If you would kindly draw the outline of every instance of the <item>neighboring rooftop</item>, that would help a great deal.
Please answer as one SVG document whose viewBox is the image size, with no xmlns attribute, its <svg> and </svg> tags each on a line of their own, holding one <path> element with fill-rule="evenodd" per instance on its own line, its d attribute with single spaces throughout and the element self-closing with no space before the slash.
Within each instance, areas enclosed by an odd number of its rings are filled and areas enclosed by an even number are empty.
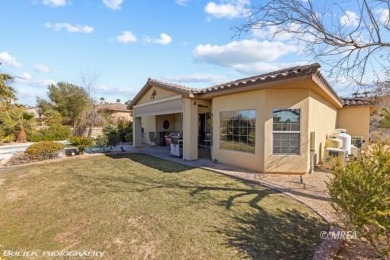
<svg viewBox="0 0 390 260">
<path fill-rule="evenodd" d="M 103 110 L 120 111 L 129 111 L 126 104 L 118 103 L 104 103 L 102 104 L 97 104 L 96 106 L 99 110 Z"/>
<path fill-rule="evenodd" d="M 368 105 L 372 105 L 373 103 L 373 99 L 371 98 L 362 97 L 358 98 L 354 97 L 355 98 L 342 98 L 343 104 L 345 106 L 357 106 Z"/>
</svg>

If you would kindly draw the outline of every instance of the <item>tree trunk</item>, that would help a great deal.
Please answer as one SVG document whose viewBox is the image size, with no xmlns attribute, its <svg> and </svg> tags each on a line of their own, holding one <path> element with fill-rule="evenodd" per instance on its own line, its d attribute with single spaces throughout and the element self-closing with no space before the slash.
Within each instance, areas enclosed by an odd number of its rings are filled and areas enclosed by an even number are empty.
<svg viewBox="0 0 390 260">
<path fill-rule="evenodd" d="M 93 130 L 94 124 L 93 123 L 89 126 L 88 133 L 88 137 L 91 138 Z"/>
<path fill-rule="evenodd" d="M 27 135 L 24 129 L 25 128 L 21 128 L 19 132 L 17 133 L 16 140 L 18 142 L 23 143 L 27 142 Z"/>
</svg>

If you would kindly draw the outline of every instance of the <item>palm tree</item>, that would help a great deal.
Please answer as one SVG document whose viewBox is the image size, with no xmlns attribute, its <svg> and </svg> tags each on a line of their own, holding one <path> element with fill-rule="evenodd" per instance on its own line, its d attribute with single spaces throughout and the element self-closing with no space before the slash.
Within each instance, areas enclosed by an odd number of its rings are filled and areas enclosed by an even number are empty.
<svg viewBox="0 0 390 260">
<path fill-rule="evenodd" d="M 2 128 L 6 136 L 10 136 L 12 135 L 17 142 L 27 142 L 27 132 L 31 133 L 33 131 L 35 124 L 35 119 L 33 114 L 26 112 L 24 108 L 18 107 L 14 107 L 4 112 L 0 116 L 0 121 L 2 124 Z"/>
<path fill-rule="evenodd" d="M 70 138 L 71 145 L 76 146 L 79 150 L 80 155 L 82 155 L 84 152 L 85 148 L 92 145 L 93 144 L 93 140 L 91 138 L 87 137 L 77 136 L 75 136 Z"/>
<path fill-rule="evenodd" d="M 16 99 L 16 93 L 15 89 L 10 86 L 7 85 L 7 83 L 13 82 L 14 78 L 8 74 L 4 74 L 0 73 L 0 108 L 7 107 L 11 102 L 12 101 Z"/>
</svg>

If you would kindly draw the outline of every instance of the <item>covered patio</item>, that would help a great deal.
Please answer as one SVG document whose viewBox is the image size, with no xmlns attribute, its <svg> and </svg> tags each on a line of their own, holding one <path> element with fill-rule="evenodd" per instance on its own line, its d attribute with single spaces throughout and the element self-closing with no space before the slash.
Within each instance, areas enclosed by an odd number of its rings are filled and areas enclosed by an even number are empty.
<svg viewBox="0 0 390 260">
<path fill-rule="evenodd" d="M 175 141 L 180 147 L 181 151 L 179 156 L 188 161 L 197 160 L 201 157 L 205 156 L 210 158 L 210 152 L 212 144 L 211 138 L 212 134 L 211 111 L 211 101 L 196 99 L 193 95 L 190 89 L 183 89 L 183 87 L 165 86 L 161 89 L 162 82 L 149 79 L 147 83 L 137 96 L 132 100 L 133 118 L 133 143 L 136 148 L 148 146 L 152 149 L 160 149 L 169 157 L 171 153 L 169 149 L 172 141 L 172 135 L 178 137 Z"/>
</svg>

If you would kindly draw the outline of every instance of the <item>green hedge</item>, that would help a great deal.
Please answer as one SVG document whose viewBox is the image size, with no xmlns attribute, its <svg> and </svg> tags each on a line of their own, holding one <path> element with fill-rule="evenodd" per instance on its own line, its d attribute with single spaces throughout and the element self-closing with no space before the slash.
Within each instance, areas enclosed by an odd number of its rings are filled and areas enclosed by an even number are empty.
<svg viewBox="0 0 390 260">
<path fill-rule="evenodd" d="M 47 141 L 57 141 L 66 140 L 70 137 L 71 133 L 71 131 L 70 127 L 66 126 L 58 125 L 52 125 L 54 126 L 50 126 L 47 128 L 42 129 L 35 133 L 29 136 L 28 137 L 28 141 L 32 142 Z"/>
<path fill-rule="evenodd" d="M 63 150 L 64 147 L 65 146 L 57 142 L 49 141 L 42 141 L 37 143 L 33 144 L 26 149 L 26 152 L 32 160 L 42 160 L 54 158 L 58 157 L 59 153 Z"/>
</svg>

